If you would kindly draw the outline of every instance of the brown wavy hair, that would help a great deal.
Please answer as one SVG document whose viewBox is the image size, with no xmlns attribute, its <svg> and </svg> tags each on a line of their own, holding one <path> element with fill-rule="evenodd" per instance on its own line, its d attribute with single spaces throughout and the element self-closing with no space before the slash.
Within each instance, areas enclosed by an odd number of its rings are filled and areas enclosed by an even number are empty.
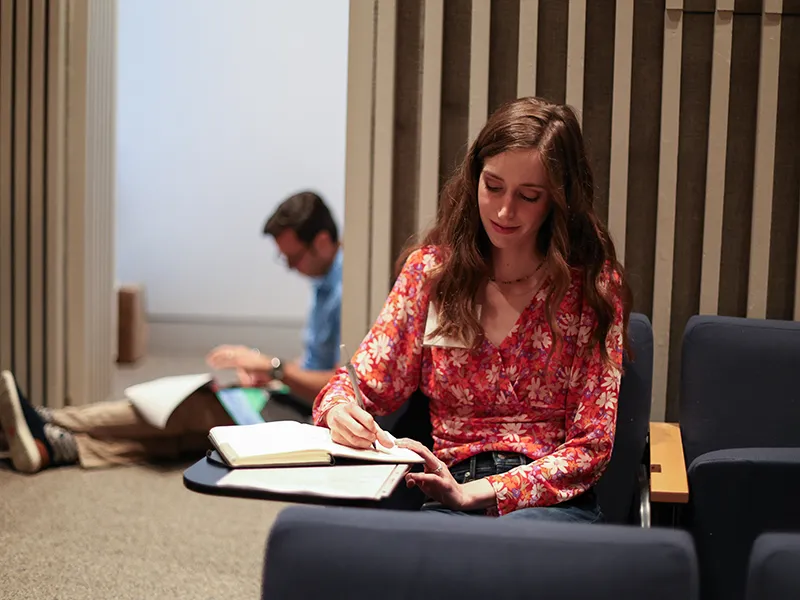
<svg viewBox="0 0 800 600">
<path fill-rule="evenodd" d="M 582 270 L 584 299 L 597 315 L 597 326 L 593 334 L 594 343 L 599 343 L 603 359 L 609 360 L 605 340 L 615 317 L 614 296 L 620 295 L 624 307 L 623 344 L 629 354 L 628 325 L 631 303 L 631 292 L 607 229 L 595 212 L 595 188 L 579 123 L 571 107 L 550 103 L 534 96 L 506 102 L 493 113 L 442 190 L 436 222 L 419 243 L 407 248 L 396 264 L 400 269 L 411 252 L 422 246 L 435 245 L 443 251 L 443 263 L 432 279 L 432 297 L 438 309 L 439 327 L 435 333 L 477 345 L 483 337 L 483 331 L 474 311 L 475 295 L 489 274 L 491 243 L 481 222 L 478 205 L 478 186 L 485 159 L 510 150 L 537 150 L 547 173 L 553 209 L 540 229 L 537 242 L 552 280 L 545 303 L 545 313 L 554 338 L 553 350 L 562 339 L 555 313 L 570 285 L 572 268 Z M 608 268 L 618 275 L 608 287 Z"/>
</svg>

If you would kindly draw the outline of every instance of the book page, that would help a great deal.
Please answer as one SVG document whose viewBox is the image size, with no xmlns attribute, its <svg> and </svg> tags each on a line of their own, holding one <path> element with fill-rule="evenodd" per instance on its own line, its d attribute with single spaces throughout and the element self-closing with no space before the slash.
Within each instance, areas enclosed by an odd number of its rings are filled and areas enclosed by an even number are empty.
<svg viewBox="0 0 800 600">
<path fill-rule="evenodd" d="M 160 429 L 164 428 L 169 418 L 177 407 L 191 394 L 212 380 L 212 374 L 204 373 L 205 374 L 184 375 L 165 377 L 135 385 L 125 389 L 124 394 L 148 423 Z"/>
<path fill-rule="evenodd" d="M 390 495 L 409 467 L 391 464 L 371 465 L 269 468 L 259 469 L 235 469 L 220 479 L 216 485 L 224 487 L 234 487 L 259 490 L 274 493 L 309 495 L 335 498 L 377 500 Z"/>
<path fill-rule="evenodd" d="M 239 426 L 225 426 L 215 427 L 210 430 L 210 434 L 213 440 L 217 445 L 228 444 L 236 453 L 240 457 L 250 457 L 289 453 L 310 450 L 330 451 L 330 435 L 327 429 L 293 421 L 276 421 L 270 422 Z"/>
<path fill-rule="evenodd" d="M 378 462 L 413 463 L 424 463 L 424 459 L 416 453 L 409 449 L 396 446 L 389 448 L 384 447 L 378 443 L 379 449 L 357 449 L 335 443 L 331 441 L 331 453 L 338 457 L 355 459 Z"/>
<path fill-rule="evenodd" d="M 379 450 L 371 449 L 355 449 L 332 442 L 330 430 L 326 428 L 293 421 L 277 421 L 251 425 L 215 427 L 211 429 L 210 434 L 217 447 L 227 443 L 239 457 L 253 457 L 313 450 L 323 450 L 336 457 L 350 458 L 385 463 L 423 463 L 424 459 L 409 449 L 396 447 Z"/>
</svg>

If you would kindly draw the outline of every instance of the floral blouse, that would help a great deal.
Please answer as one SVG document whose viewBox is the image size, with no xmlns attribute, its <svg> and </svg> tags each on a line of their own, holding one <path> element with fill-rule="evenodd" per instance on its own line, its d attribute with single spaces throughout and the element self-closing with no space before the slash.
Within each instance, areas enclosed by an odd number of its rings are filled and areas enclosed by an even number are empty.
<svg viewBox="0 0 800 600">
<path fill-rule="evenodd" d="M 353 358 L 368 412 L 381 416 L 397 410 L 418 388 L 429 398 L 435 455 L 449 467 L 483 451 L 521 452 L 533 462 L 487 478 L 496 495 L 496 507 L 487 512 L 500 515 L 524 508 L 557 504 L 584 492 L 598 480 L 610 457 L 614 440 L 622 357 L 622 305 L 617 298 L 616 317 L 605 342 L 614 366 L 605 365 L 598 344 L 590 344 L 596 320 L 593 310 L 583 302 L 581 273 L 575 271 L 569 288 L 555 316 L 563 335 L 559 349 L 550 355 L 552 336 L 544 311 L 547 280 L 499 346 L 484 338 L 478 349 L 470 349 L 452 340 L 431 337 L 428 333 L 436 327 L 436 310 L 429 306 L 431 296 L 428 281 L 433 270 L 441 264 L 439 249 L 431 246 L 417 250 L 408 259 L 379 316 Z M 314 402 L 314 423 L 324 426 L 326 413 L 336 404 L 355 400 L 345 369 L 341 367 Z"/>
</svg>

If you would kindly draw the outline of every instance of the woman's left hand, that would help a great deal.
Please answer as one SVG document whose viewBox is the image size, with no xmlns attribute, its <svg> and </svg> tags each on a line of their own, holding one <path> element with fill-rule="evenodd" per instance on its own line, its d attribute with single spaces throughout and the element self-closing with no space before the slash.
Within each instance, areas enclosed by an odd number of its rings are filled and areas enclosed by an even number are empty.
<svg viewBox="0 0 800 600">
<path fill-rule="evenodd" d="M 461 510 L 466 508 L 469 502 L 464 491 L 464 486 L 458 483 L 454 478 L 447 467 L 424 445 L 414 440 L 405 438 L 397 440 L 398 446 L 410 449 L 425 459 L 424 473 L 413 472 L 404 476 L 408 487 L 417 486 L 429 497 L 448 508 Z"/>
</svg>

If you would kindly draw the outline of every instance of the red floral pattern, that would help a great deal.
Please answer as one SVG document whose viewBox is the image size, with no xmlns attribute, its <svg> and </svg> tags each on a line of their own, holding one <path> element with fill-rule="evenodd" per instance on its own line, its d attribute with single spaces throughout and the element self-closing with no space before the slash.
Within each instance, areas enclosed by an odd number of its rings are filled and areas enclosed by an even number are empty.
<svg viewBox="0 0 800 600">
<path fill-rule="evenodd" d="M 590 343 L 596 320 L 594 312 L 583 302 L 581 273 L 576 272 L 555 316 L 564 340 L 547 362 L 553 340 L 544 311 L 545 287 L 536 295 L 499 347 L 486 339 L 474 350 L 439 342 L 434 346 L 424 342 L 430 299 L 429 276 L 440 263 L 438 249 L 427 246 L 410 255 L 379 317 L 353 357 L 367 408 L 374 415 L 388 414 L 399 408 L 418 387 L 429 397 L 435 453 L 448 467 L 483 451 L 521 452 L 534 462 L 488 478 L 496 494 L 496 507 L 488 512 L 501 515 L 527 507 L 554 505 L 580 494 L 596 482 L 606 465 L 613 448 L 622 357 L 622 306 L 618 298 L 616 317 L 605 344 L 614 366 L 604 363 L 598 345 Z M 318 395 L 314 407 L 314 421 L 322 426 L 328 410 L 338 403 L 354 401 L 353 391 L 343 367 Z"/>
</svg>

